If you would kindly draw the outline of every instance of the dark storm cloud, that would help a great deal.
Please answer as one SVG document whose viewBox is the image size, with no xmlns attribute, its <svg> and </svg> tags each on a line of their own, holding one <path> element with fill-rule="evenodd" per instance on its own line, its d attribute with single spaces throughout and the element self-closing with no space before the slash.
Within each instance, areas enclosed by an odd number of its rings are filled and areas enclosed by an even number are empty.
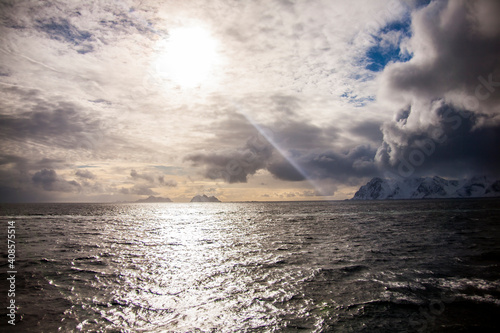
<svg viewBox="0 0 500 333">
<path fill-rule="evenodd" d="M 0 185 L 0 202 L 5 203 L 16 203 L 37 202 L 44 201 L 45 197 L 39 194 L 27 189 L 23 188 L 6 186 Z"/>
<path fill-rule="evenodd" d="M 28 163 L 28 161 L 24 158 L 19 156 L 11 155 L 0 155 L 0 166 L 2 165 L 6 165 L 10 164 L 14 166 L 18 170 L 25 170 Z"/>
<path fill-rule="evenodd" d="M 480 123 L 487 122 L 490 116 L 476 114 L 456 109 L 447 104 L 439 103 L 439 107 L 434 109 L 434 113 L 438 120 L 435 124 L 424 129 L 407 129 L 404 125 L 405 119 L 401 119 L 399 123 L 389 123 L 384 126 L 384 136 L 394 140 L 385 142 L 378 152 L 378 157 L 383 166 L 398 176 L 405 176 L 434 174 L 451 177 L 473 176 L 478 174 L 499 175 L 500 155 L 500 125 L 484 126 L 476 126 Z M 390 162 L 390 158 L 395 158 L 394 162 Z"/>
<path fill-rule="evenodd" d="M 338 131 L 334 126 L 323 128 L 304 122 L 290 121 L 284 120 L 278 123 L 273 126 L 273 138 L 279 146 L 285 149 L 290 149 L 294 150 L 322 148 L 330 147 L 332 143 L 338 138 Z"/>
<path fill-rule="evenodd" d="M 51 201 L 55 192 L 72 193 L 80 193 L 96 187 L 97 183 L 90 184 L 88 180 L 96 180 L 96 177 L 91 173 L 84 170 L 79 170 L 74 174 L 81 181 L 68 180 L 57 174 L 57 169 L 67 168 L 68 164 L 64 160 L 44 158 L 38 160 L 12 155 L 0 155 L 0 202 L 20 202 Z"/>
<path fill-rule="evenodd" d="M 300 119 L 296 119 L 296 110 L 299 106 L 298 99 L 281 95 L 275 95 L 270 98 L 281 115 L 280 121 L 268 126 L 256 124 L 252 125 L 246 117 L 240 114 L 228 114 L 224 120 L 212 124 L 211 128 L 217 134 L 210 142 L 210 146 L 227 146 L 227 144 L 245 140 L 241 148 L 233 148 L 234 144 L 229 148 L 220 149 L 199 153 L 194 153 L 187 156 L 185 160 L 192 162 L 194 166 L 204 167 L 204 176 L 210 179 L 222 179 L 230 183 L 247 182 L 249 175 L 254 175 L 258 170 L 266 169 L 277 178 L 283 180 L 299 181 L 304 179 L 304 175 L 293 163 L 294 158 L 289 160 L 281 154 L 293 151 L 300 155 L 300 151 L 329 147 L 337 134 L 333 127 L 324 129 Z"/>
<path fill-rule="evenodd" d="M 44 169 L 33 174 L 32 180 L 34 184 L 43 188 L 44 190 L 48 191 L 71 192 L 78 191 L 81 189 L 81 185 L 75 181 L 67 181 L 61 177 L 53 170 Z"/>
<path fill-rule="evenodd" d="M 40 160 L 31 160 L 27 158 L 19 156 L 6 154 L 4 155 L 0 155 L 0 166 L 2 166 L 4 171 L 9 170 L 12 172 L 19 174 L 27 174 L 28 172 L 43 169 L 50 169 L 59 168 L 67 166 L 67 164 L 64 160 L 43 158 Z M 1 180 L 5 181 L 8 179 L 0 179 Z"/>
<path fill-rule="evenodd" d="M 16 113 L 0 114 L 0 135 L 4 142 L 9 141 L 23 142 L 32 141 L 42 144 L 70 149 L 78 149 L 85 145 L 94 145 L 102 134 L 99 122 L 85 115 L 82 109 L 71 103 L 65 102 L 49 103 L 35 98 L 33 103 L 26 103 L 18 109 Z"/>
<path fill-rule="evenodd" d="M 351 148 L 339 153 L 334 151 L 314 152 L 305 155 L 300 158 L 299 164 L 303 165 L 309 172 L 312 178 L 319 179 L 329 178 L 341 182 L 347 183 L 350 178 L 359 178 L 373 176 L 378 172 L 374 159 L 376 153 L 376 149 L 368 145 L 362 145 Z"/>
<path fill-rule="evenodd" d="M 204 175 L 210 179 L 223 179 L 230 183 L 247 182 L 247 176 L 255 174 L 256 171 L 265 167 L 267 162 L 273 155 L 273 147 L 261 137 L 252 137 L 246 142 L 245 146 L 239 149 L 228 149 L 207 153 L 197 153 L 186 156 L 185 160 L 190 161 L 195 166 L 200 166 L 205 168 Z"/>
<path fill-rule="evenodd" d="M 28 189 L 32 183 L 30 176 L 28 173 L 29 165 L 29 161 L 22 157 L 11 155 L 0 155 L 0 202 L 31 201 L 37 199 L 37 197 L 33 192 Z M 22 198 L 26 196 L 26 200 Z"/>
<path fill-rule="evenodd" d="M 376 170 L 374 159 L 376 150 L 368 145 L 356 146 L 350 149 L 345 149 L 341 152 L 337 152 L 332 148 L 332 144 L 338 136 L 334 126 L 323 128 L 308 123 L 284 119 L 283 121 L 267 127 L 257 126 L 265 131 L 266 136 L 260 135 L 251 136 L 247 141 L 244 147 L 237 149 L 226 149 L 188 155 L 185 160 L 191 161 L 194 166 L 200 166 L 205 168 L 205 177 L 212 179 L 223 179 L 229 183 L 242 182 L 247 182 L 249 176 L 261 169 L 267 170 L 278 179 L 289 181 L 300 181 L 308 177 L 312 179 L 321 179 L 328 178 L 346 182 L 349 177 L 364 177 L 375 174 Z"/>
<path fill-rule="evenodd" d="M 349 129 L 349 132 L 355 135 L 365 138 L 371 142 L 378 143 L 383 141 L 383 135 L 381 130 L 382 122 L 370 121 L 368 120 L 355 125 Z"/>
<path fill-rule="evenodd" d="M 400 176 L 409 176 L 416 174 L 459 177 L 477 174 L 498 174 L 500 163 L 498 147 L 500 143 L 500 44 L 500 2 L 483 0 L 471 1 L 435 1 L 413 15 L 412 28 L 414 34 L 410 42 L 410 47 L 414 53 L 411 61 L 388 66 L 382 76 L 383 95 L 388 99 L 403 97 L 408 104 L 396 113 L 393 120 L 383 125 L 384 142 L 377 154 L 377 160 L 381 166 Z"/>
<path fill-rule="evenodd" d="M 293 181 L 300 181 L 305 179 L 305 175 L 300 172 L 298 167 L 293 165 L 286 159 L 282 157 L 283 158 L 275 158 L 266 165 L 266 169 L 273 175 L 277 178 L 282 180 Z"/>
<path fill-rule="evenodd" d="M 357 178 L 370 177 L 377 174 L 378 170 L 374 160 L 376 149 L 369 146 L 358 146 L 341 153 L 330 150 L 316 150 L 312 152 L 305 150 L 295 150 L 293 155 L 286 158 L 270 146 L 271 153 L 258 155 L 251 151 L 246 150 L 234 151 L 228 151 L 222 154 L 218 153 L 191 156 L 187 158 L 199 165 L 204 164 L 206 168 L 205 176 L 212 179 L 224 179 L 230 183 L 247 181 L 247 176 L 253 174 L 260 169 L 265 169 L 278 179 L 289 181 L 301 181 L 307 177 L 311 179 L 333 179 L 339 182 L 349 182 L 349 178 Z"/>
</svg>

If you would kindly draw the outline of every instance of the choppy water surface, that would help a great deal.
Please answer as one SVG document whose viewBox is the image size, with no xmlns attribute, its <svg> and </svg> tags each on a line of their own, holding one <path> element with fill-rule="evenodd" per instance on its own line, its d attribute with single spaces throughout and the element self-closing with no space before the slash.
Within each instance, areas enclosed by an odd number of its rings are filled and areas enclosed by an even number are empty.
<svg viewBox="0 0 500 333">
<path fill-rule="evenodd" d="M 17 235 L 17 302 L 22 320 L 15 325 L 19 332 L 87 331 L 118 332 L 273 332 L 277 331 L 358 332 L 415 331 L 463 332 L 475 329 L 493 332 L 500 322 L 500 200 L 414 201 L 304 203 L 92 204 L 1 205 L 2 222 L 15 219 Z M 8 270 L 3 260 L 2 271 Z"/>
</svg>

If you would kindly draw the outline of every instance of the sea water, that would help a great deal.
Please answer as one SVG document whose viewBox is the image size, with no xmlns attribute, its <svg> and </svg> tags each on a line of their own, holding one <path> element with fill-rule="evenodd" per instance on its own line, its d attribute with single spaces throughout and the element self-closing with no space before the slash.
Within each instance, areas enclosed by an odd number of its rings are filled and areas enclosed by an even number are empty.
<svg viewBox="0 0 500 333">
<path fill-rule="evenodd" d="M 21 332 L 381 332 L 437 332 L 494 331 L 500 324 L 500 200 L 496 199 L 473 200 L 239 203 L 86 204 L 13 204 L 0 206 L 4 243 L 1 270 L 4 277 L 9 269 L 7 261 L 7 222 L 15 220 L 16 238 L 16 326 L 9 325 L 7 316 L 0 320 L 0 329 Z M 7 284 L 2 284 L 2 309 L 7 307 Z"/>
</svg>

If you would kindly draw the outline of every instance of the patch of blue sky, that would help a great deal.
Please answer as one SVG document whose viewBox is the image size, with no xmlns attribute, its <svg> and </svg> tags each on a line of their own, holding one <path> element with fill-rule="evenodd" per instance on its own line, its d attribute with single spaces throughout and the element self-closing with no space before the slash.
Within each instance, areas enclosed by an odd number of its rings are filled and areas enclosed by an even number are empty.
<svg viewBox="0 0 500 333">
<path fill-rule="evenodd" d="M 92 36 L 90 32 L 80 30 L 71 24 L 68 20 L 62 18 L 60 19 L 52 19 L 48 21 L 39 21 L 39 28 L 48 34 L 54 39 L 71 43 L 71 44 L 78 45 L 85 41 L 89 40 Z"/>
<path fill-rule="evenodd" d="M 402 20 L 392 22 L 383 27 L 380 31 L 382 33 L 386 33 L 390 31 L 399 31 L 403 32 L 404 35 L 409 36 L 410 36 L 411 32 L 411 19 L 409 16 L 405 16 Z"/>
<path fill-rule="evenodd" d="M 375 96 L 359 96 L 355 94 L 351 91 L 345 91 L 340 97 L 345 100 L 349 103 L 356 107 L 361 107 L 365 106 L 369 103 L 374 101 L 375 100 Z"/>
<path fill-rule="evenodd" d="M 369 48 L 366 53 L 365 68 L 373 72 L 381 72 L 390 62 L 405 62 L 411 59 L 411 56 L 401 51 L 400 44 L 403 39 L 411 36 L 411 21 L 409 17 L 403 19 L 405 20 L 390 23 L 381 29 L 377 35 L 373 36 L 375 41 L 374 45 Z M 386 37 L 392 33 L 398 39 L 396 40 L 388 41 Z"/>
</svg>

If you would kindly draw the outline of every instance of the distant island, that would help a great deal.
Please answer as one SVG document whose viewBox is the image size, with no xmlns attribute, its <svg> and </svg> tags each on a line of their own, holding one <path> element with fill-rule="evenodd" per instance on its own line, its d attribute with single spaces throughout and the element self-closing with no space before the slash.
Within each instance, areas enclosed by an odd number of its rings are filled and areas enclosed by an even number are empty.
<svg viewBox="0 0 500 333">
<path fill-rule="evenodd" d="M 214 196 L 211 196 L 209 197 L 205 195 L 197 195 L 193 197 L 190 202 L 219 202 L 221 201 Z"/>
<path fill-rule="evenodd" d="M 373 178 L 366 185 L 362 185 L 351 200 L 375 200 L 398 199 L 426 199 L 449 198 L 468 198 L 491 197 L 500 197 L 500 180 L 493 181 L 484 176 L 461 180 L 449 180 L 436 176 L 431 178 L 427 177 L 408 178 L 401 180 L 390 180 L 377 177 Z"/>
<path fill-rule="evenodd" d="M 172 200 L 168 198 L 158 197 L 152 196 L 147 197 L 149 198 L 144 199 L 140 199 L 134 202 L 137 203 L 159 203 L 172 202 Z"/>
</svg>

